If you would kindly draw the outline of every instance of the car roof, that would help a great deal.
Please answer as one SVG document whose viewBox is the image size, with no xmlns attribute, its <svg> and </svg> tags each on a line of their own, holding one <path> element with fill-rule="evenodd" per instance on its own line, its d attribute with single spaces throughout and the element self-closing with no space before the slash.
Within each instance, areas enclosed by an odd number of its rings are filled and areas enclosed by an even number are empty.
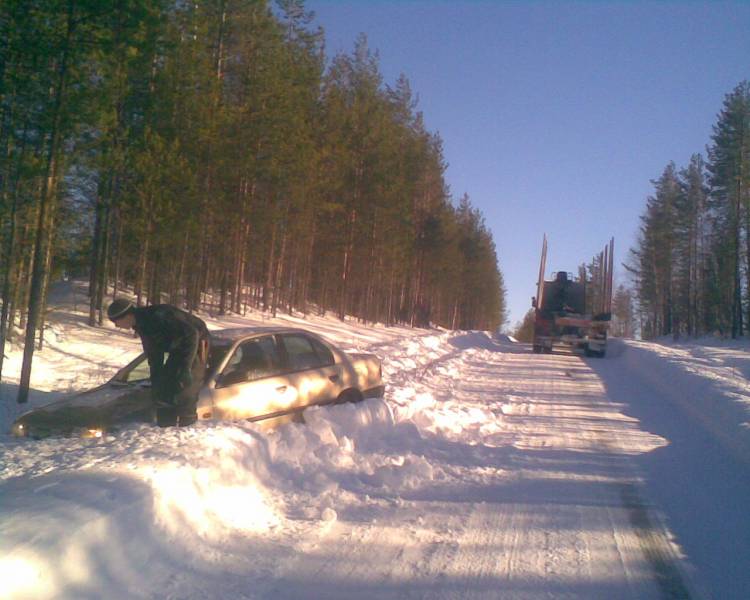
<svg viewBox="0 0 750 600">
<path fill-rule="evenodd" d="M 258 326 L 256 327 L 241 327 L 213 330 L 209 331 L 209 335 L 214 343 L 223 344 L 231 343 L 244 338 L 259 335 L 263 335 L 287 333 L 302 333 L 312 335 L 317 337 L 317 335 L 307 330 L 299 328 L 272 326 Z"/>
</svg>

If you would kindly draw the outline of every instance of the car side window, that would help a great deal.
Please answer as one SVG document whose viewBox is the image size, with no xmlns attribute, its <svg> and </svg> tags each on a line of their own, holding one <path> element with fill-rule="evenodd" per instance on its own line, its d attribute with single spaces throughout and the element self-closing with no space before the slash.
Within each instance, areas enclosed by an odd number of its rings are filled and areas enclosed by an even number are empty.
<svg viewBox="0 0 750 600">
<path fill-rule="evenodd" d="M 335 362 L 334 357 L 330 349 L 324 344 L 315 338 L 311 338 L 312 343 L 319 358 L 324 366 L 332 366 Z"/>
<path fill-rule="evenodd" d="M 330 351 L 324 346 L 316 340 L 303 335 L 293 334 L 283 335 L 284 347 L 287 355 L 289 370 L 296 371 L 321 367 L 333 364 L 333 357 Z"/>
<path fill-rule="evenodd" d="M 220 379 L 221 385 L 230 385 L 252 381 L 277 374 L 281 368 L 275 343 L 272 335 L 264 337 L 251 339 L 238 345 L 223 370 Z"/>
</svg>

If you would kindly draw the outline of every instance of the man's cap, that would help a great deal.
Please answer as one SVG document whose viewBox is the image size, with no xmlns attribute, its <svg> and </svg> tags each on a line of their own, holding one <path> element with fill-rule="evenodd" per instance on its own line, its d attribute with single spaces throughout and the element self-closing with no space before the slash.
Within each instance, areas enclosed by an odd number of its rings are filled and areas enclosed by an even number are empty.
<svg viewBox="0 0 750 600">
<path fill-rule="evenodd" d="M 107 310 L 107 315 L 110 320 L 114 321 L 126 315 L 128 312 L 134 308 L 134 304 L 129 300 L 125 298 L 115 298 L 110 304 Z"/>
</svg>

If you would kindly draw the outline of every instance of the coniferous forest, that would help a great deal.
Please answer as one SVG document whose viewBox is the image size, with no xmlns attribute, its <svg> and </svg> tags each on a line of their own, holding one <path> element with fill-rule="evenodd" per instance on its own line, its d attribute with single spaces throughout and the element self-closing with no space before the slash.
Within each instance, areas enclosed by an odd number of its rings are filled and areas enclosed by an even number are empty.
<svg viewBox="0 0 750 600">
<path fill-rule="evenodd" d="M 467 196 L 454 201 L 444 179 L 445 163 L 440 137 L 427 129 L 406 77 L 387 84 L 380 73 L 378 58 L 361 35 L 350 52 L 326 58 L 324 36 L 299 0 L 4 0 L 0 2 L 0 265 L 2 312 L 0 323 L 0 374 L 3 346 L 15 331 L 25 351 L 21 388 L 28 387 L 33 350 L 43 343 L 45 301 L 50 283 L 63 274 L 89 279 L 90 325 L 101 323 L 109 298 L 126 288 L 135 292 L 139 304 L 169 302 L 191 310 L 297 312 L 329 311 L 370 321 L 476 329 L 494 329 L 505 319 L 505 293 L 491 234 Z"/>
<path fill-rule="evenodd" d="M 695 153 L 687 166 L 680 168 L 670 161 L 658 179 L 653 180 L 654 194 L 648 198 L 645 211 L 642 215 L 639 240 L 631 252 L 626 268 L 633 274 L 642 337 L 717 334 L 734 337 L 746 334 L 750 326 L 750 83 L 743 81 L 726 96 L 713 128 L 706 159 Z"/>
</svg>

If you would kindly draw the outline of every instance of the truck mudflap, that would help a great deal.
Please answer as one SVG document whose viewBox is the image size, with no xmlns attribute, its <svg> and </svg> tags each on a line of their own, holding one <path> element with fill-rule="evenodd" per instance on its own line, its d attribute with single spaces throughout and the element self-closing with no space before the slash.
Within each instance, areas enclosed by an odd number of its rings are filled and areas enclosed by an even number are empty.
<svg viewBox="0 0 750 600">
<path fill-rule="evenodd" d="M 603 358 L 606 354 L 606 343 L 590 343 L 585 346 L 584 351 L 585 355 L 589 357 L 596 357 Z"/>
</svg>

